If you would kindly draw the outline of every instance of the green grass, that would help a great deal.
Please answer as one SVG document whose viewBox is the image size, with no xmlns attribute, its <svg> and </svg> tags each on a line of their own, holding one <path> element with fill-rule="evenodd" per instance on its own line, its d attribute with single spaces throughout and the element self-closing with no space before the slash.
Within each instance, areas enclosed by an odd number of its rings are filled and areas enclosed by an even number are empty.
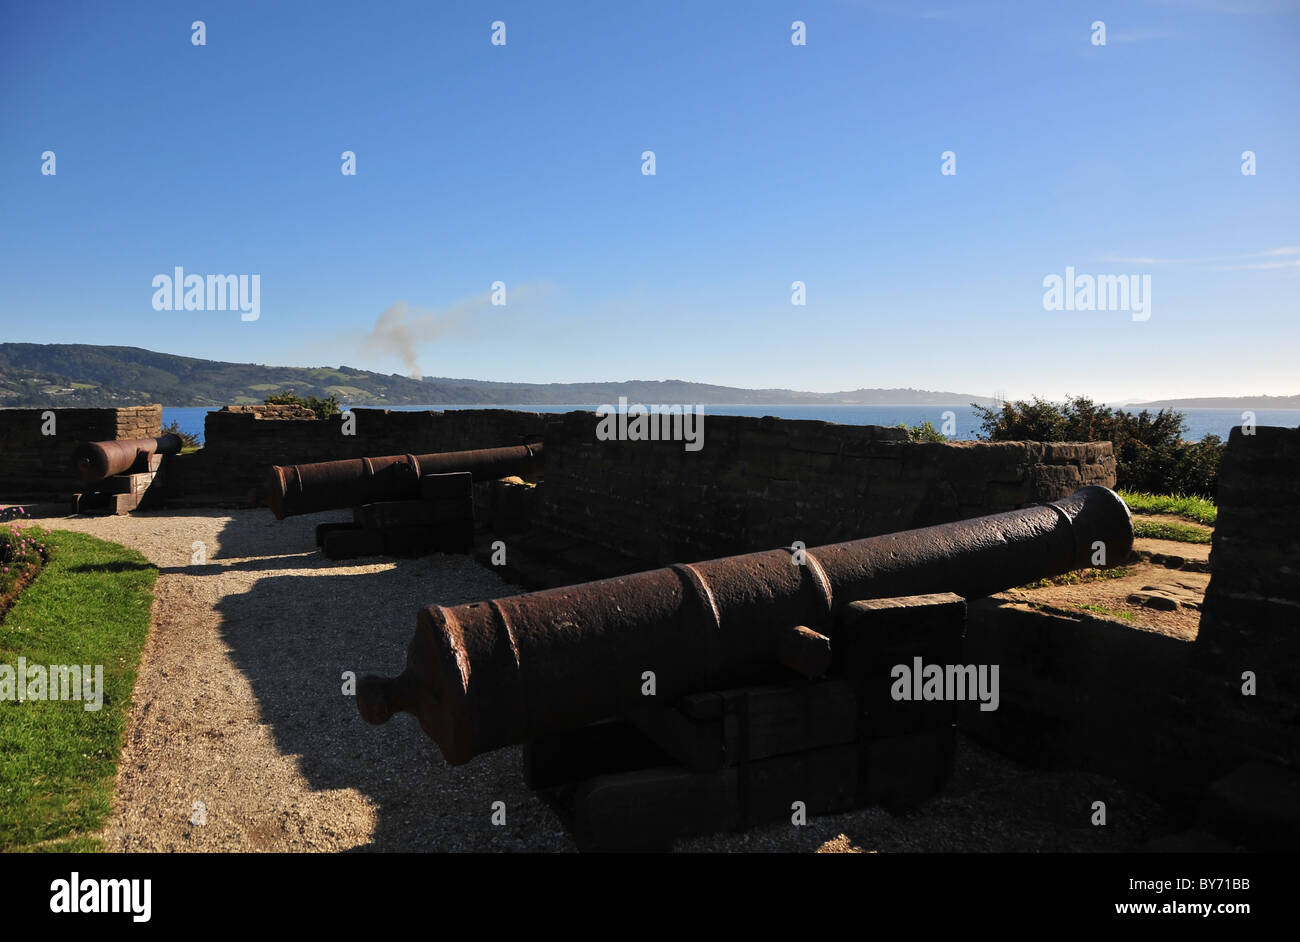
<svg viewBox="0 0 1300 942">
<path fill-rule="evenodd" d="M 1188 520 L 1210 526 L 1215 524 L 1217 517 L 1217 506 L 1211 501 L 1201 497 L 1178 495 L 1158 495 L 1120 490 L 1119 495 L 1133 513 L 1166 514 L 1180 516 Z"/>
<path fill-rule="evenodd" d="M 20 656 L 30 665 L 103 665 L 103 703 L 99 711 L 88 711 L 81 700 L 0 700 L 0 851 L 81 851 L 101 849 L 94 836 L 110 813 L 114 779 L 141 651 L 148 632 L 156 568 L 135 551 L 79 533 L 54 531 L 45 539 L 51 556 L 40 575 L 26 588 L 0 624 L 0 663 L 15 667 Z"/>
<path fill-rule="evenodd" d="M 1178 541 L 1195 544 L 1211 544 L 1212 532 L 1192 525 L 1161 521 L 1134 520 L 1135 537 Z"/>
<path fill-rule="evenodd" d="M 1020 587 L 1022 589 L 1030 589 L 1045 588 L 1053 586 L 1074 585 L 1120 578 L 1130 575 L 1133 570 L 1125 565 L 1108 569 L 1098 569 L 1092 568 L 1073 571 L 1057 576 L 1041 579 Z"/>
<path fill-rule="evenodd" d="M 1092 613 L 1120 619 L 1131 622 L 1136 620 L 1134 614 L 1128 611 L 1112 609 L 1102 605 L 1096 604 L 1081 604 L 1073 606 L 1077 609 Z"/>
</svg>

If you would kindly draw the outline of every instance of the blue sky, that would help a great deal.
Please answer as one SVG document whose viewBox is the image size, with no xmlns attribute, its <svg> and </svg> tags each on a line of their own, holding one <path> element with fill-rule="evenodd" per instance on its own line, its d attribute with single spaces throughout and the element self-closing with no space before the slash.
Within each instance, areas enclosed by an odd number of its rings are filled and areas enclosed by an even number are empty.
<svg viewBox="0 0 1300 942">
<path fill-rule="evenodd" d="M 272 364 L 354 366 L 388 372 L 534 382 L 673 378 L 742 386 L 820 390 L 905 386 L 1007 396 L 1086 394 L 1101 399 L 1300 393 L 1300 4 L 1281 0 L 1138 0 L 1080 3 L 814 2 L 492 3 L 3 3 L 0 7 L 0 341 L 124 344 L 191 356 Z M 154 311 L 152 279 L 178 266 L 193 274 L 259 274 L 262 312 L 255 322 L 228 311 Z M 1077 273 L 1151 276 L 1150 319 L 1115 310 L 1044 310 L 1044 277 Z M 791 45 L 792 21 L 806 22 L 806 46 Z M 506 283 L 506 305 L 488 303 L 492 282 Z M 356 152 L 356 176 L 340 173 L 343 150 Z M 506 45 L 491 45 L 492 21 L 506 23 Z M 806 283 L 806 306 L 791 305 L 793 281 Z M 642 175 L 642 151 L 655 151 L 656 175 Z M 192 45 L 192 21 L 205 22 L 206 46 Z M 55 152 L 57 174 L 41 174 L 44 151 Z M 1245 150 L 1256 153 L 1256 174 L 1241 174 Z M 951 150 L 957 173 L 941 174 L 942 153 Z M 1106 45 L 1091 42 L 1096 21 L 1105 22 Z"/>
</svg>

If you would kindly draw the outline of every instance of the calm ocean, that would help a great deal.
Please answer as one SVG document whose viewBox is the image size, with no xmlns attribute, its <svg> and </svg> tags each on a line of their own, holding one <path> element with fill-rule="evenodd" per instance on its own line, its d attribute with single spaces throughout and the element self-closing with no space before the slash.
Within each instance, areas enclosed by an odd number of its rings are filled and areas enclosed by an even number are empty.
<svg viewBox="0 0 1300 942">
<path fill-rule="evenodd" d="M 718 405 L 703 406 L 706 415 L 773 416 L 790 419 L 822 420 L 844 424 L 896 425 L 902 423 L 917 425 L 928 420 L 938 429 L 942 426 L 944 411 L 953 411 L 956 419 L 956 439 L 976 440 L 979 427 L 976 415 L 969 405 L 876 406 L 858 405 Z M 1185 438 L 1199 441 L 1205 434 L 1215 434 L 1226 440 L 1231 428 L 1242 423 L 1242 411 L 1237 409 L 1185 409 L 1184 414 L 1187 427 Z M 570 404 L 566 405 L 507 406 L 460 405 L 390 406 L 393 411 L 450 410 L 485 408 L 502 408 L 549 413 L 560 413 L 580 409 L 594 410 L 598 404 Z M 181 429 L 202 437 L 204 417 L 210 409 L 206 407 L 163 407 L 163 425 L 177 421 Z M 1300 409 L 1256 409 L 1256 425 L 1300 426 Z"/>
</svg>

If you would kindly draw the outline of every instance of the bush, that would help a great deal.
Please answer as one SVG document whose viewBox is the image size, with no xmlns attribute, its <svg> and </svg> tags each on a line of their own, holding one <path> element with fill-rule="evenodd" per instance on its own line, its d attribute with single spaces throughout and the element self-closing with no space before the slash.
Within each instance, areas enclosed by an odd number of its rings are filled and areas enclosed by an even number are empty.
<svg viewBox="0 0 1300 942">
<path fill-rule="evenodd" d="M 916 442 L 931 442 L 946 443 L 949 439 L 933 427 L 931 422 L 927 420 L 918 426 L 909 426 L 905 423 L 900 422 L 898 427 L 907 432 L 911 441 Z"/>
<path fill-rule="evenodd" d="M 202 443 L 199 437 L 192 433 L 181 430 L 178 421 L 174 421 L 161 429 L 163 434 L 176 434 L 182 441 L 183 448 L 194 448 L 201 447 Z"/>
<path fill-rule="evenodd" d="M 1117 487 L 1162 494 L 1178 493 L 1214 498 L 1223 446 L 1220 437 L 1207 434 L 1200 443 L 1181 440 L 1185 430 L 1184 415 L 1164 408 L 1153 415 L 1148 409 L 1136 414 L 1097 405 L 1085 397 L 1074 397 L 1059 405 L 1036 397 L 1031 401 L 1006 402 L 1000 410 L 972 404 L 982 424 L 982 439 L 996 441 L 1025 440 L 1053 442 L 1111 440 L 1117 463 Z"/>
<path fill-rule="evenodd" d="M 332 394 L 324 399 L 313 396 L 305 397 L 297 396 L 291 389 L 269 396 L 264 400 L 265 404 L 271 405 L 278 404 L 303 406 L 313 411 L 318 419 L 327 419 L 342 412 L 336 395 Z"/>
</svg>

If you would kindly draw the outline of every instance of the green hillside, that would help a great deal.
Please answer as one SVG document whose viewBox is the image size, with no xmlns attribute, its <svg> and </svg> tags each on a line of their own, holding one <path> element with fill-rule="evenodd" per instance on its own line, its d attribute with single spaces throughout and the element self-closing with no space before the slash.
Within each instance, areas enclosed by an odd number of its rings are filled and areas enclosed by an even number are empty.
<svg viewBox="0 0 1300 942">
<path fill-rule="evenodd" d="M 428 401 L 429 391 L 426 384 L 398 375 L 389 376 L 347 367 L 299 368 L 230 363 L 158 353 L 134 347 L 8 343 L 0 344 L 0 406 L 97 405 L 156 402 L 171 406 L 212 406 L 259 403 L 278 390 L 292 389 L 300 395 L 325 397 L 332 394 L 352 403 L 422 404 Z"/>
<path fill-rule="evenodd" d="M 614 404 L 620 395 L 639 403 L 762 404 L 941 404 L 990 403 L 987 398 L 958 393 L 905 389 L 862 389 L 838 393 L 812 393 L 781 389 L 745 389 L 672 380 L 557 384 L 512 383 L 435 377 L 418 380 L 395 374 L 387 375 L 345 366 L 304 368 L 232 363 L 171 355 L 133 347 L 62 344 L 1 343 L 0 348 L 0 406 L 24 407 L 116 405 L 158 403 L 168 406 L 216 406 L 260 403 L 277 391 L 292 390 L 300 396 L 337 397 L 345 405 L 499 404 Z"/>
</svg>

